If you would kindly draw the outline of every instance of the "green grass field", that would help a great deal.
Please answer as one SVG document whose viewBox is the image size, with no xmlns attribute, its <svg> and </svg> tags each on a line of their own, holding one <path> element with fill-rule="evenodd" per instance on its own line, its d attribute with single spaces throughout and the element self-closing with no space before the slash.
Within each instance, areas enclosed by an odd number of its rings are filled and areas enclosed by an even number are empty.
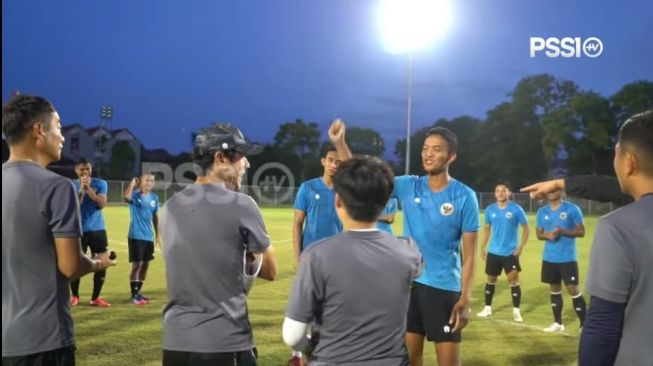
<svg viewBox="0 0 653 366">
<path fill-rule="evenodd" d="M 154 299 L 148 306 L 135 306 L 130 303 L 129 278 L 130 265 L 127 260 L 127 237 L 129 214 L 125 205 L 105 208 L 110 245 L 119 255 L 119 264 L 109 270 L 102 295 L 114 306 L 104 309 L 87 306 L 92 288 L 92 276 L 83 277 L 80 289 L 82 303 L 73 309 L 77 347 L 77 361 L 79 365 L 161 365 L 162 331 L 161 312 L 166 300 L 165 268 L 160 251 L 151 265 L 143 291 Z M 530 239 L 521 260 L 523 270 L 521 274 L 523 324 L 512 322 L 512 307 L 509 290 L 504 277 L 499 281 L 494 299 L 492 319 L 479 319 L 475 314 L 483 307 L 484 262 L 478 258 L 472 301 L 472 319 L 463 333 L 463 364 L 469 365 L 571 365 L 575 363 L 579 336 L 578 321 L 567 293 L 564 297 L 563 319 L 567 328 L 564 333 L 546 334 L 540 330 L 552 322 L 548 286 L 539 281 L 542 246 L 536 239 L 532 228 Z M 283 343 L 281 337 L 281 326 L 293 275 L 291 256 L 291 226 L 293 211 L 288 208 L 264 208 L 263 215 L 278 256 L 279 266 L 278 280 L 274 282 L 258 280 L 250 294 L 249 310 L 260 358 L 260 365 L 285 365 L 291 352 Z M 584 281 L 588 265 L 589 251 L 597 217 L 588 217 L 586 221 L 586 237 L 578 241 L 579 261 L 581 281 Z M 435 365 L 433 346 L 427 346 L 425 365 Z M 401 232 L 401 218 L 399 214 L 394 232 Z M 534 224 L 534 217 L 530 215 L 531 228 Z"/>
</svg>

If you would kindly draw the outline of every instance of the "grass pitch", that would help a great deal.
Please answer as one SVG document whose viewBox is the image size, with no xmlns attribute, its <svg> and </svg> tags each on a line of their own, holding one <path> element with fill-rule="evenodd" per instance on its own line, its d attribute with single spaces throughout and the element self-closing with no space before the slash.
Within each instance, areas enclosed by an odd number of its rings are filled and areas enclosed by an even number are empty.
<svg viewBox="0 0 653 366">
<path fill-rule="evenodd" d="M 161 253 L 157 251 L 142 292 L 153 298 L 151 304 L 144 306 L 131 305 L 129 282 L 130 265 L 127 259 L 127 234 L 130 215 L 126 206 L 111 206 L 104 209 L 110 247 L 118 253 L 119 264 L 109 270 L 102 296 L 113 304 L 111 308 L 102 309 L 88 306 L 92 285 L 92 275 L 82 278 L 80 289 L 81 304 L 73 309 L 77 350 L 77 365 L 160 365 L 162 356 L 162 330 L 161 313 L 166 300 L 165 268 Z M 509 289 L 504 275 L 498 282 L 493 304 L 493 315 L 491 319 L 479 319 L 475 314 L 483 308 L 483 287 L 485 283 L 484 262 L 478 258 L 473 294 L 471 321 L 463 333 L 463 364 L 468 365 L 575 365 L 579 335 L 578 319 L 571 305 L 571 298 L 565 292 L 563 317 L 567 331 L 548 335 L 540 330 L 552 322 L 548 285 L 540 283 L 542 243 L 536 239 L 534 231 L 534 216 L 530 214 L 531 236 L 521 259 L 522 313 L 525 323 L 517 324 L 512 321 L 512 306 Z M 289 208 L 263 208 L 263 215 L 279 260 L 279 276 L 276 282 L 257 281 L 249 296 L 249 312 L 259 353 L 259 364 L 265 366 L 286 365 L 291 352 L 281 340 L 281 328 L 288 296 L 293 279 L 291 229 L 293 210 Z M 585 218 L 586 236 L 578 241 L 579 265 L 582 290 L 587 271 L 589 252 L 597 218 Z M 434 346 L 427 344 L 425 348 L 425 365 L 435 365 Z M 394 225 L 396 234 L 401 232 L 401 214 Z"/>
</svg>

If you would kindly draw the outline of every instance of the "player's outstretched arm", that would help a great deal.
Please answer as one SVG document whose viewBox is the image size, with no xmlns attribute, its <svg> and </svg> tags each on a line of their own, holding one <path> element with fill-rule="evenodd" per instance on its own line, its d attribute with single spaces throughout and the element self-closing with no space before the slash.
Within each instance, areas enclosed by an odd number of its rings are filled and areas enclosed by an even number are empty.
<svg viewBox="0 0 653 366">
<path fill-rule="evenodd" d="M 337 151 L 338 159 L 343 162 L 352 158 L 352 154 L 346 142 L 345 135 L 345 131 L 346 129 L 344 121 L 340 119 L 335 119 L 332 123 L 329 129 L 328 134 L 330 142 L 333 144 Z"/>
<path fill-rule="evenodd" d="M 520 189 L 520 192 L 529 193 L 532 199 L 541 200 L 545 199 L 547 194 L 559 190 L 565 190 L 565 179 L 555 179 L 553 180 L 545 181 L 536 183 Z"/>
</svg>

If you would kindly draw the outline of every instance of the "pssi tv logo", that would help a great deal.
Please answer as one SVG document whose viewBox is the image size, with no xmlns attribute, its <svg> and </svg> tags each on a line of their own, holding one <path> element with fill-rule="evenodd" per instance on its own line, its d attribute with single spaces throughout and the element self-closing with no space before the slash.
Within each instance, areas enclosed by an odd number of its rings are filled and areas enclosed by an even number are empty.
<svg viewBox="0 0 653 366">
<path fill-rule="evenodd" d="M 590 37 L 583 40 L 581 37 L 565 37 L 561 39 L 554 37 L 545 38 L 539 37 L 530 37 L 530 57 L 535 58 L 537 53 L 543 51 L 546 56 L 550 58 L 555 58 L 559 57 L 570 58 L 574 57 L 577 58 L 584 56 L 591 58 L 595 58 L 601 55 L 603 51 L 603 43 L 598 37 Z"/>
</svg>

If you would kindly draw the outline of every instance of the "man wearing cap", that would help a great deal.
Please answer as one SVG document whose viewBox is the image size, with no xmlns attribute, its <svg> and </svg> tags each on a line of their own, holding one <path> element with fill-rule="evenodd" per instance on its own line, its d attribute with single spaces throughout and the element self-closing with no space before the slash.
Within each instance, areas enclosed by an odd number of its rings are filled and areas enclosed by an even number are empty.
<svg viewBox="0 0 653 366">
<path fill-rule="evenodd" d="M 238 365 L 245 366 L 256 365 L 252 332 L 247 313 L 244 263 L 246 256 L 263 262 L 258 276 L 268 280 L 275 280 L 277 267 L 275 255 L 259 209 L 252 198 L 236 191 L 242 186 L 242 178 L 249 166 L 246 156 L 260 153 L 263 147 L 248 142 L 240 131 L 230 124 L 216 124 L 200 131 L 196 138 L 193 157 L 202 170 L 194 185 L 172 196 L 166 203 L 162 216 L 162 243 L 167 270 L 168 302 L 163 311 L 164 336 L 163 347 L 163 365 Z"/>
</svg>

